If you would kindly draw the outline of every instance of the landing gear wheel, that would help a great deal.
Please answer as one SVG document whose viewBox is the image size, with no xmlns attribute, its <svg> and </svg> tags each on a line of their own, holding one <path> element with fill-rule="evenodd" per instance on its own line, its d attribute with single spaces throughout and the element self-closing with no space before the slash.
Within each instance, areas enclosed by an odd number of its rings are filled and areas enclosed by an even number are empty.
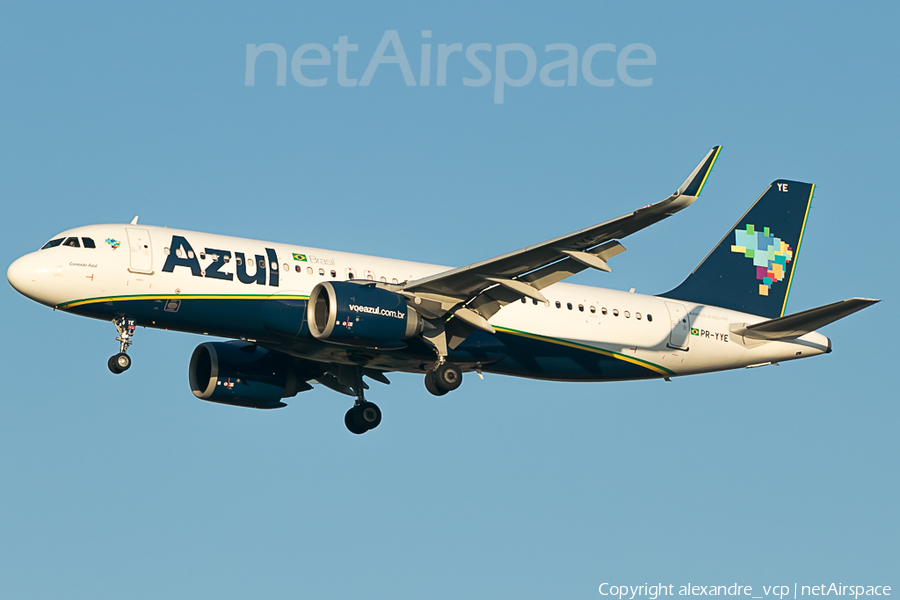
<svg viewBox="0 0 900 600">
<path fill-rule="evenodd" d="M 357 397 L 355 404 L 345 415 L 345 425 L 350 432 L 358 435 L 375 428 L 381 423 L 382 418 L 382 414 L 378 406 L 373 403 L 366 401 L 364 397 L 364 390 L 369 388 L 363 380 L 363 366 L 359 365 L 356 368 L 356 376 L 351 388 Z M 347 375 L 345 371 L 343 374 Z"/>
<path fill-rule="evenodd" d="M 378 406 L 371 402 L 367 402 L 356 408 L 359 411 L 357 420 L 366 426 L 366 430 L 370 430 L 376 428 L 380 423 L 382 419 L 382 414 Z"/>
<path fill-rule="evenodd" d="M 365 433 L 368 429 L 363 424 L 359 414 L 359 407 L 354 406 L 345 413 L 345 425 L 350 432 L 358 435 Z"/>
<path fill-rule="evenodd" d="M 129 369 L 131 365 L 131 359 L 125 352 L 121 352 L 111 357 L 108 361 L 108 367 L 111 372 L 115 374 L 119 374 Z"/>
<path fill-rule="evenodd" d="M 462 374 L 460 370 L 455 364 L 448 362 L 444 362 L 437 367 L 433 372 L 433 377 L 435 386 L 444 393 L 456 390 L 462 384 Z"/>
<path fill-rule="evenodd" d="M 433 395 L 437 396 L 441 396 L 447 393 L 447 391 L 438 388 L 435 382 L 434 375 L 434 371 L 428 371 L 425 376 L 424 381 L 426 389 Z"/>
</svg>

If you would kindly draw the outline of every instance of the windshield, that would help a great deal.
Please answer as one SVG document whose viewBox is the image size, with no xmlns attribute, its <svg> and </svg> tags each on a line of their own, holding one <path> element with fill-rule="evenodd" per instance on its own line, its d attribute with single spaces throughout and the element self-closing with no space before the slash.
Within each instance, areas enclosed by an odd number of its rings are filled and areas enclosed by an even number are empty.
<svg viewBox="0 0 900 600">
<path fill-rule="evenodd" d="M 63 241 L 64 238 L 57 238 L 46 243 L 41 249 L 41 250 L 54 247 L 60 245 Z"/>
</svg>

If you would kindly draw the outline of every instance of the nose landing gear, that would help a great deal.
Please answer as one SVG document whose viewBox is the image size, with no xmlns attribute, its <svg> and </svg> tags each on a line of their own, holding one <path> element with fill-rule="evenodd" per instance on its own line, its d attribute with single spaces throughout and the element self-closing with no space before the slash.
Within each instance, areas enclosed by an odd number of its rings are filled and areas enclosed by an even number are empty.
<svg viewBox="0 0 900 600">
<path fill-rule="evenodd" d="M 122 352 L 110 357 L 108 361 L 108 367 L 111 372 L 115 374 L 119 374 L 131 367 L 131 359 L 126 353 Z"/>
<path fill-rule="evenodd" d="M 134 335 L 136 328 L 136 323 L 134 319 L 123 317 L 112 320 L 118 333 L 116 340 L 120 342 L 120 349 L 119 353 L 111 357 L 108 361 L 108 367 L 111 372 L 115 374 L 119 374 L 129 369 L 132 363 L 130 356 L 127 355 L 127 349 L 133 343 L 130 338 Z"/>
</svg>

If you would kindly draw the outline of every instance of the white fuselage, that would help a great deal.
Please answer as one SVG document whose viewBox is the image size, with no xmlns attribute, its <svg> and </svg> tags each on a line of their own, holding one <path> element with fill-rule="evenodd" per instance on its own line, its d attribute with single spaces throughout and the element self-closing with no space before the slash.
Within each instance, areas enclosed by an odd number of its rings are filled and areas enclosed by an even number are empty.
<svg viewBox="0 0 900 600">
<path fill-rule="evenodd" d="M 305 299 L 317 282 L 337 280 L 360 279 L 386 283 L 402 283 L 444 271 L 449 267 L 285 244 L 151 226 L 118 224 L 85 226 L 64 232 L 54 238 L 93 239 L 96 248 L 72 247 L 61 244 L 23 256 L 9 268 L 8 279 L 19 292 L 48 306 L 102 319 L 101 307 L 137 299 L 159 303 L 158 319 L 145 317 L 138 322 L 141 326 L 174 328 L 239 338 L 247 334 L 239 329 L 229 330 L 226 322 L 211 332 L 208 323 L 171 325 L 166 319 L 170 308 L 182 301 L 201 299 L 208 302 L 242 299 L 275 300 L 281 298 Z M 729 326 L 761 322 L 763 317 L 653 296 L 559 282 L 542 290 L 548 304 L 527 300 L 506 305 L 489 322 L 506 339 L 525 339 L 543 342 L 568 351 L 599 352 L 623 362 L 647 368 L 649 376 L 664 377 L 722 370 L 788 360 L 829 352 L 830 340 L 815 331 L 791 341 L 751 342 L 732 334 Z M 511 374 L 552 379 L 627 379 L 631 376 L 571 376 L 549 369 L 546 375 L 500 369 Z M 187 241 L 191 249 L 166 270 L 176 235 Z M 262 268 L 266 276 L 243 283 L 238 276 L 238 257 L 245 282 Z M 228 253 L 229 260 L 214 267 L 214 259 Z M 411 370 L 404 361 L 396 363 L 397 370 Z M 490 372 L 490 364 L 476 366 Z M 196 268 L 184 262 L 196 262 Z"/>
</svg>

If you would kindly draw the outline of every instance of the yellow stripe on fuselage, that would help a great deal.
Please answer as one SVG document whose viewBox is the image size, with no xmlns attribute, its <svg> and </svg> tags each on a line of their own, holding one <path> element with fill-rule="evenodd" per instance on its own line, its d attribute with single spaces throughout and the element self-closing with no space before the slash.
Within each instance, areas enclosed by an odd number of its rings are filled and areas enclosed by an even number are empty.
<svg viewBox="0 0 900 600">
<path fill-rule="evenodd" d="M 503 327 L 493 326 L 498 331 L 545 342 L 587 351 L 599 354 L 634 364 L 651 370 L 663 376 L 673 375 L 675 373 L 665 368 L 643 360 L 631 357 L 611 351 L 602 349 L 596 347 L 569 341 L 539 335 Z"/>
<path fill-rule="evenodd" d="M 200 299 L 233 300 L 298 299 L 307 300 L 309 295 L 263 294 L 252 295 L 246 294 L 173 294 L 169 295 L 135 295 L 115 296 L 81 299 L 58 304 L 55 308 L 63 310 L 90 304 L 142 300 L 175 300 Z"/>
</svg>

